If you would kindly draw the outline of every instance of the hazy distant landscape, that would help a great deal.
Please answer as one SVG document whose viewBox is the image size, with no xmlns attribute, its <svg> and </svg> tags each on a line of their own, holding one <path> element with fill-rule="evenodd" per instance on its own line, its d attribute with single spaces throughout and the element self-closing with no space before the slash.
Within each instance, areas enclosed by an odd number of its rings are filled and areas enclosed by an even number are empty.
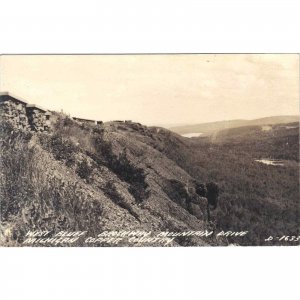
<svg viewBox="0 0 300 300">
<path fill-rule="evenodd" d="M 273 117 L 267 117 L 258 119 L 248 120 L 237 120 L 221 121 L 205 123 L 196 124 L 166 127 L 170 129 L 170 130 L 183 135 L 192 134 L 196 135 L 197 133 L 202 134 L 207 134 L 226 129 L 241 127 L 247 126 L 270 125 L 275 124 L 286 123 L 299 122 L 299 116 L 275 116 Z"/>
</svg>

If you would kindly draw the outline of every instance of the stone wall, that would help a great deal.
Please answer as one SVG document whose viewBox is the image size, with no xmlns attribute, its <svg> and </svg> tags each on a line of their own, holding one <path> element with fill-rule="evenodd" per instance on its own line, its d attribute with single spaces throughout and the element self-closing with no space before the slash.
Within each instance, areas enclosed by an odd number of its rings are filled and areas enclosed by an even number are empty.
<svg viewBox="0 0 300 300">
<path fill-rule="evenodd" d="M 33 104 L 29 104 L 25 101 L 13 96 L 9 93 L 5 92 L 6 93 L 0 93 L 0 119 L 3 118 L 7 120 L 11 123 L 16 127 L 20 129 L 25 129 L 40 132 L 49 130 L 51 127 L 51 119 L 52 121 L 51 113 L 45 109 L 39 106 Z M 104 121 L 99 121 L 74 117 L 72 119 L 82 124 L 84 123 L 94 125 L 102 125 Z M 123 123 L 125 121 L 114 121 Z M 126 122 L 132 122 L 127 120 Z"/>
<path fill-rule="evenodd" d="M 46 114 L 45 116 L 46 111 L 37 107 L 33 105 L 27 105 L 26 109 L 28 118 L 28 122 L 31 130 L 36 131 L 43 131 L 47 129 Z"/>
<path fill-rule="evenodd" d="M 97 124 L 97 121 L 93 120 L 80 118 L 76 117 L 72 117 L 72 119 L 80 123 L 85 123 L 95 125 Z"/>
<path fill-rule="evenodd" d="M 11 123 L 16 127 L 20 129 L 25 129 L 29 128 L 29 126 L 26 108 L 27 103 L 8 96 L 9 95 L 0 95 L 0 114 L 1 118 L 3 118 L 7 120 Z"/>
<path fill-rule="evenodd" d="M 46 110 L 42 108 L 35 105 L 29 104 L 26 102 L 10 95 L 7 93 L 2 93 L 0 96 L 0 118 L 6 119 L 11 123 L 17 128 L 22 129 L 37 131 L 41 131 L 48 130 L 50 126 L 50 113 Z"/>
</svg>

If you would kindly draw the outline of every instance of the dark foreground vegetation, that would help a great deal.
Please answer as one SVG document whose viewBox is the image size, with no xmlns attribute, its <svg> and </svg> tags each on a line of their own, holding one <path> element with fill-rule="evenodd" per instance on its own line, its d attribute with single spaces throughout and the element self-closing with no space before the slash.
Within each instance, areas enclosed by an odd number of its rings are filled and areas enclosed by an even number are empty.
<svg viewBox="0 0 300 300">
<path fill-rule="evenodd" d="M 103 167 L 112 170 L 112 174 L 124 180 L 128 185 L 128 189 L 138 204 L 147 198 L 148 193 L 143 170 L 132 165 L 126 156 L 126 151 L 118 155 L 113 152 L 111 143 L 103 138 L 103 130 L 77 123 L 67 117 L 59 117 L 52 132 L 36 134 L 32 132 L 17 129 L 8 122 L 1 120 L 0 141 L 1 174 L 0 178 L 1 220 L 0 232 L 2 236 L 10 236 L 4 245 L 13 246 L 23 241 L 26 234 L 29 230 L 49 230 L 55 232 L 62 230 L 88 230 L 89 234 L 97 234 L 102 231 L 103 204 L 94 189 L 93 194 L 84 186 L 98 185 L 92 178 L 95 173 Z M 112 182 L 108 181 L 104 186 L 98 187 L 107 195 L 112 196 L 119 206 L 125 208 L 138 219 L 128 203 L 119 200 L 123 198 L 115 188 Z M 81 185 L 78 177 L 84 181 Z"/>
</svg>

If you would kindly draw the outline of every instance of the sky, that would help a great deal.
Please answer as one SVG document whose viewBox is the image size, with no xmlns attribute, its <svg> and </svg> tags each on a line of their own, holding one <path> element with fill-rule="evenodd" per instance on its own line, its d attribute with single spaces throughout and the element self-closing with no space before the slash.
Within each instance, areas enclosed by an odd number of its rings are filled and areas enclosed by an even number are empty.
<svg viewBox="0 0 300 300">
<path fill-rule="evenodd" d="M 234 119 L 250 119 L 278 115 L 299 115 L 299 56 L 295 54 L 192 54 L 190 55 L 6 55 L 0 57 L 0 92 L 8 92 L 27 101 L 51 110 L 64 111 L 72 116 L 105 121 L 126 119 L 140 122 L 147 125 L 164 125 L 191 124 Z"/>
</svg>

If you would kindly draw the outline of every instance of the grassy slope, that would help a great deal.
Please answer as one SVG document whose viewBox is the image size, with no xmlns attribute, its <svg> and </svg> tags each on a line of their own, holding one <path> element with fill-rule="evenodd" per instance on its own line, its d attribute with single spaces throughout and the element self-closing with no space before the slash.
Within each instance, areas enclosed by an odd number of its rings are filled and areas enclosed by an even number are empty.
<svg viewBox="0 0 300 300">
<path fill-rule="evenodd" d="M 116 123 L 109 123 L 97 129 L 87 125 L 81 125 L 67 118 L 57 115 L 57 123 L 52 133 L 31 134 L 15 130 L 7 124 L 2 124 L 1 137 L 2 142 L 1 153 L 1 180 L 0 184 L 1 202 L 1 235 L 3 245 L 20 245 L 24 239 L 24 234 L 29 230 L 49 230 L 56 232 L 63 230 L 88 230 L 88 235 L 94 236 L 105 230 L 149 230 L 156 232 L 164 230 L 175 231 L 202 230 L 209 229 L 210 225 L 205 222 L 205 198 L 200 209 L 195 204 L 193 212 L 189 211 L 184 199 L 178 199 L 176 189 L 171 197 L 168 188 L 174 180 L 179 182 L 185 196 L 199 198 L 193 190 L 185 195 L 185 183 L 192 181 L 190 175 L 161 153 L 153 135 L 146 127 L 136 124 L 121 125 Z M 224 244 L 221 239 L 217 240 L 213 237 L 209 239 L 196 238 L 188 240 L 177 238 L 173 245 L 191 245 Z"/>
<path fill-rule="evenodd" d="M 25 232 L 30 229 L 71 230 L 89 230 L 89 234 L 93 236 L 104 230 L 136 229 L 157 231 L 164 230 L 176 231 L 199 230 L 210 228 L 206 221 L 204 201 L 200 206 L 194 205 L 191 211 L 186 204 L 188 197 L 196 197 L 193 187 L 195 181 L 202 182 L 217 181 L 221 189 L 219 208 L 211 214 L 219 230 L 250 230 L 249 235 L 242 239 L 228 240 L 246 245 L 264 245 L 263 240 L 270 235 L 298 234 L 298 167 L 295 163 L 284 167 L 267 166 L 257 163 L 254 159 L 267 157 L 294 160 L 298 158 L 298 129 L 285 129 L 275 125 L 271 131 L 262 132 L 261 128 L 251 127 L 222 132 L 213 138 L 187 139 L 162 128 L 150 128 L 137 124 L 106 123 L 101 129 L 95 130 L 88 126 L 82 126 L 58 115 L 58 120 L 54 133 L 34 135 L 21 133 L 8 128 L 1 131 L 1 202 L 1 220 L 2 242 L 6 245 L 19 245 Z M 223 240 L 194 239 L 190 241 L 177 239 L 175 245 L 189 245 L 224 244 Z M 186 193 L 188 187 L 190 192 Z"/>
</svg>

